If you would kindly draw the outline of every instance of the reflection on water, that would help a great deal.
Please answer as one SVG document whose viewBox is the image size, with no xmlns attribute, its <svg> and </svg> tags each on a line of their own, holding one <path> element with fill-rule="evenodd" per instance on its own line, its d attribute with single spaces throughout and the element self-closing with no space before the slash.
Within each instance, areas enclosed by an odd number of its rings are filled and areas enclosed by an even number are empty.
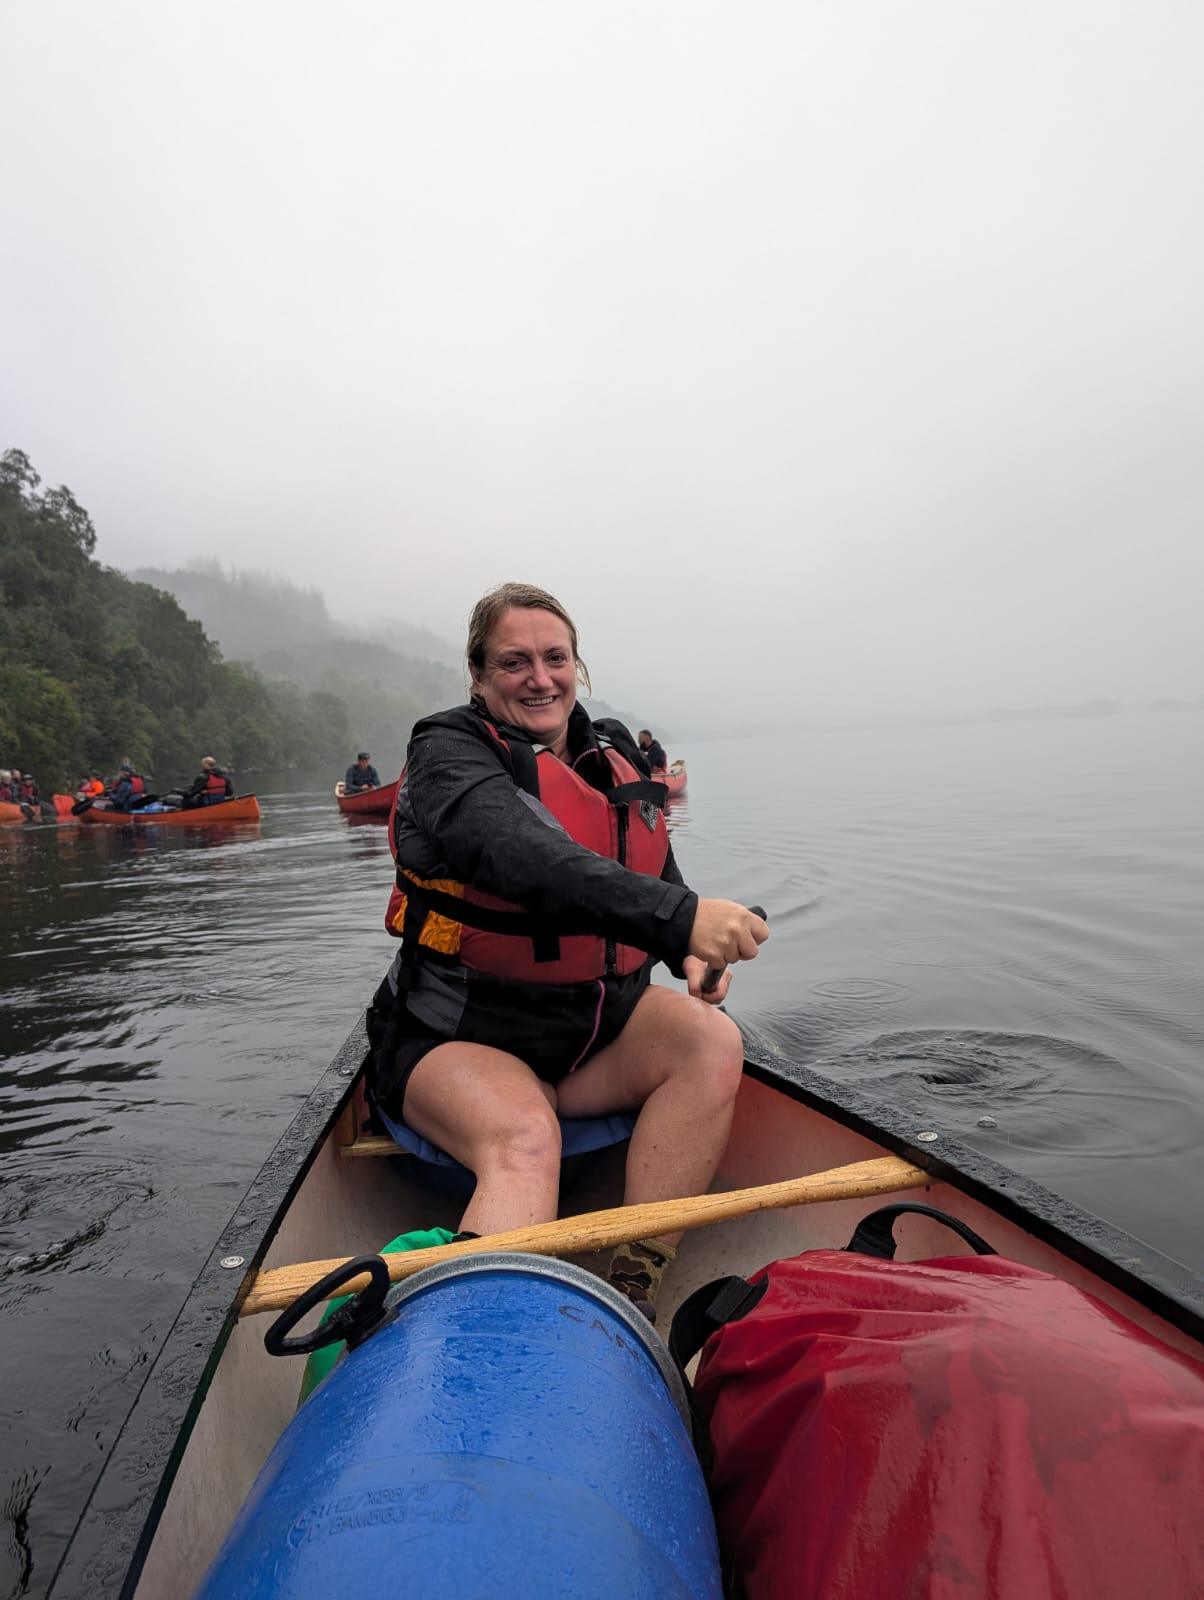
<svg viewBox="0 0 1204 1600">
<path fill-rule="evenodd" d="M 911 1110 L 917 1122 L 966 1139 L 1197 1267 L 1204 1265 L 1196 1149 L 1204 1132 L 1204 838 L 1203 718 L 1188 714 L 1089 722 L 811 736 L 691 746 L 689 791 L 667 813 L 684 876 L 702 892 L 766 905 L 773 935 L 756 962 L 738 969 L 729 1008 L 773 1049 Z M 218 829 L 0 828 L 0 955 L 5 1053 L 0 1075 L 0 1291 L 10 1378 L 0 1443 L 0 1596 L 41 1594 L 120 1422 L 199 1265 L 265 1156 L 362 1008 L 393 952 L 382 922 L 392 874 L 383 822 L 339 814 L 324 782 L 303 794 L 261 784 L 262 824 Z"/>
</svg>

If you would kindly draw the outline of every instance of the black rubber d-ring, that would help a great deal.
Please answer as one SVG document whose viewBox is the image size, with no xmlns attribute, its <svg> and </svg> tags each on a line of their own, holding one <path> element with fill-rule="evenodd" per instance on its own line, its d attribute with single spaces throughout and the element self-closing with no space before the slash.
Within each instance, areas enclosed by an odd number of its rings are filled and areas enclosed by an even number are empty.
<svg viewBox="0 0 1204 1600">
<path fill-rule="evenodd" d="M 366 1255 L 348 1261 L 312 1285 L 286 1308 L 268 1329 L 264 1337 L 265 1350 L 273 1356 L 305 1355 L 342 1341 L 353 1348 L 370 1335 L 385 1318 L 384 1300 L 391 1286 L 387 1265 L 380 1255 Z M 336 1296 L 339 1287 L 366 1272 L 373 1281 L 309 1333 L 295 1338 L 288 1337 L 292 1329 L 313 1308 Z"/>
</svg>

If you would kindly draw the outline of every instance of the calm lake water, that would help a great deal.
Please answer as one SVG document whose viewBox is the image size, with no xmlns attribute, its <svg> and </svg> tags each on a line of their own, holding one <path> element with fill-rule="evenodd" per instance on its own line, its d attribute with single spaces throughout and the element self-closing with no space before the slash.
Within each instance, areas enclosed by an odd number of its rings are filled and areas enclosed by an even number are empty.
<svg viewBox="0 0 1204 1600">
<path fill-rule="evenodd" d="M 1204 713 L 830 734 L 689 745 L 690 796 L 673 807 L 674 844 L 688 881 L 705 892 L 766 905 L 774 937 L 734 984 L 728 1009 L 786 1054 L 913 1109 L 917 1125 L 953 1132 L 1201 1271 L 1203 1267 L 1204 974 Z M 381 920 L 392 874 L 383 827 L 340 817 L 325 779 L 309 793 L 261 781 L 262 824 L 215 833 L 0 828 L 0 998 L 3 1004 L 0 1141 L 0 1292 L 6 1361 L 0 1430 L 0 1600 L 44 1594 L 104 1457 L 196 1272 L 272 1145 L 361 1011 L 392 954 Z"/>
</svg>

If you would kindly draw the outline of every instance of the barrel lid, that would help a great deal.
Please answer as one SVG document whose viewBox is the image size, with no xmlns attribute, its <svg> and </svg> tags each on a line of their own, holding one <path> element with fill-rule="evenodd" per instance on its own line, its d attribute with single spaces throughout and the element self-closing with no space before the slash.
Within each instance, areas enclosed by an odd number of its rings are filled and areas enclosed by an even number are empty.
<svg viewBox="0 0 1204 1600">
<path fill-rule="evenodd" d="M 399 1283 L 390 1293 L 385 1304 L 395 1310 L 422 1293 L 450 1279 L 500 1272 L 567 1283 L 597 1302 L 624 1323 L 656 1365 L 688 1430 L 691 1426 L 691 1415 L 682 1373 L 651 1323 L 617 1290 L 590 1271 L 553 1257 L 527 1253 L 497 1251 L 468 1255 L 425 1268 Z"/>
</svg>

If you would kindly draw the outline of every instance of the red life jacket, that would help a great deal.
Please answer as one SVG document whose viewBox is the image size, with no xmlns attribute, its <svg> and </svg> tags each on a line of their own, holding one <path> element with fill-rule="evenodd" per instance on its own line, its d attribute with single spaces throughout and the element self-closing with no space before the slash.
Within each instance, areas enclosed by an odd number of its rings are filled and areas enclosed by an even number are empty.
<svg viewBox="0 0 1204 1600">
<path fill-rule="evenodd" d="M 415 954 L 425 948 L 455 957 L 463 966 L 504 979 L 533 983 L 565 984 L 636 971 L 647 959 L 647 953 L 632 946 L 612 944 L 599 934 L 557 935 L 550 923 L 524 911 L 522 907 L 454 880 L 428 880 L 399 866 L 386 915 L 387 931 L 410 941 Z M 606 745 L 601 751 L 615 781 L 607 792 L 596 789 L 547 749 L 534 756 L 534 781 L 523 784 L 576 842 L 633 870 L 659 878 L 668 856 L 668 839 L 660 797 L 653 798 L 654 788 L 618 750 Z M 488 722 L 489 733 L 508 751 L 511 747 Z M 395 831 L 390 819 L 390 844 L 396 854 Z"/>
<path fill-rule="evenodd" d="M 207 803 L 225 799 L 228 793 L 228 780 L 224 774 L 210 770 L 207 777 L 207 784 L 204 792 Z"/>
<path fill-rule="evenodd" d="M 27 803 L 32 802 L 34 798 L 35 786 L 32 781 L 27 782 L 23 781 L 20 785 L 18 793 L 18 797 L 19 801 Z"/>
</svg>

